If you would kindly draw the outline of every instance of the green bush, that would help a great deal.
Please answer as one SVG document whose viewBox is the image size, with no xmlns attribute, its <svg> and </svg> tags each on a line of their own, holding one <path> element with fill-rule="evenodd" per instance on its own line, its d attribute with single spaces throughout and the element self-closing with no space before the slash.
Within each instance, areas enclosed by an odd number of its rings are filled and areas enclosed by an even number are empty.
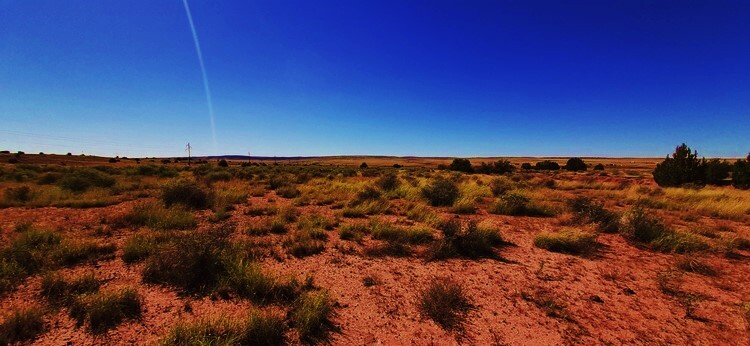
<svg viewBox="0 0 750 346">
<path fill-rule="evenodd" d="M 432 244 L 428 253 L 429 259 L 440 259 L 458 257 L 476 258 L 487 257 L 495 257 L 495 249 L 504 243 L 499 233 L 496 229 L 478 224 L 470 221 L 464 231 L 459 220 L 456 219 L 442 222 L 438 227 L 442 234 L 442 238 Z"/>
<path fill-rule="evenodd" d="M 422 189 L 422 195 L 429 201 L 432 206 L 451 206 L 459 196 L 459 190 L 455 183 L 449 180 L 440 178 L 435 180 L 429 185 Z"/>
<path fill-rule="evenodd" d="M 597 225 L 600 230 L 606 233 L 616 233 L 619 228 L 619 218 L 617 214 L 604 208 L 604 202 L 598 202 L 598 203 L 587 197 L 578 197 L 569 201 L 569 205 L 575 216 L 574 218 L 574 222 L 579 223 L 593 223 Z"/>
<path fill-rule="evenodd" d="M 450 170 L 468 173 L 473 173 L 474 171 L 471 162 L 467 159 L 455 158 L 452 162 L 448 167 Z"/>
<path fill-rule="evenodd" d="M 194 182 L 186 180 L 176 180 L 165 185 L 162 189 L 162 200 L 167 207 L 174 205 L 181 205 L 187 208 L 198 209 L 206 209 L 209 205 L 208 193 L 201 188 Z"/>
<path fill-rule="evenodd" d="M 142 202 L 135 205 L 131 211 L 124 215 L 122 220 L 126 225 L 137 226 L 146 226 L 153 229 L 167 230 L 172 229 L 190 229 L 195 227 L 197 223 L 191 212 L 178 207 L 166 208 L 159 203 L 151 202 Z"/>
<path fill-rule="evenodd" d="M 566 170 L 573 171 L 584 171 L 588 170 L 586 165 L 582 159 L 577 157 L 574 157 L 569 159 L 564 167 Z"/>
<path fill-rule="evenodd" d="M 511 173 L 515 171 L 515 167 L 510 161 L 506 160 L 501 160 L 488 164 L 482 161 L 481 165 L 474 168 L 474 173 L 487 174 L 502 174 Z"/>
<path fill-rule="evenodd" d="M 742 189 L 750 189 L 750 154 L 748 154 L 747 159 L 743 160 L 737 160 L 733 166 L 732 175 L 732 184 L 735 188 Z"/>
<path fill-rule="evenodd" d="M 543 160 L 545 161 L 537 162 L 534 167 L 534 168 L 538 170 L 559 170 L 560 168 L 559 164 L 555 162 L 548 160 Z"/>
<path fill-rule="evenodd" d="M 108 175 L 95 169 L 87 168 L 80 168 L 65 173 L 57 182 L 58 185 L 63 188 L 75 192 L 82 192 L 87 190 L 92 187 L 108 188 L 114 186 L 115 182 L 115 179 Z"/>
<path fill-rule="evenodd" d="M 710 184 L 719 184 L 727 177 L 730 168 L 729 165 L 719 160 L 706 161 L 705 159 L 698 159 L 697 151 L 693 152 L 685 143 L 677 147 L 671 157 L 667 156 L 663 162 L 658 164 L 653 172 L 654 181 L 660 186 L 667 187 L 681 186 L 687 184 L 699 185 Z"/>
<path fill-rule="evenodd" d="M 327 291 L 311 291 L 303 294 L 296 300 L 290 313 L 291 324 L 298 330 L 301 341 L 309 343 L 318 343 L 326 341 L 330 332 L 336 329 L 331 319 L 335 316 L 334 303 Z"/>
<path fill-rule="evenodd" d="M 393 173 L 389 173 L 382 176 L 376 180 L 375 185 L 384 191 L 392 191 L 396 189 L 400 184 L 400 182 L 397 175 Z"/>
<path fill-rule="evenodd" d="M 547 208 L 538 205 L 532 202 L 528 197 L 516 193 L 512 193 L 499 197 L 501 198 L 490 207 L 489 212 L 493 214 L 516 216 L 547 217 L 554 216 L 555 212 Z"/>
<path fill-rule="evenodd" d="M 159 248 L 159 250 L 149 256 L 145 263 L 142 274 L 144 281 L 154 283 L 172 285 L 190 293 L 205 293 L 216 286 L 222 274 L 226 272 L 226 265 L 222 260 L 224 251 L 228 246 L 228 231 L 205 231 L 176 235 L 171 242 Z"/>
</svg>

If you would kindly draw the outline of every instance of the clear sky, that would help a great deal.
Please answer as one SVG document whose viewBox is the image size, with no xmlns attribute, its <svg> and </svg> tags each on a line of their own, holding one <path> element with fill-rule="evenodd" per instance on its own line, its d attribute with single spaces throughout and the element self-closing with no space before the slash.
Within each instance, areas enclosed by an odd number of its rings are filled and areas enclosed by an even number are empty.
<svg viewBox="0 0 750 346">
<path fill-rule="evenodd" d="M 214 147 L 202 75 L 183 0 L 94 1 L 90 0 L 0 0 L 0 149 L 133 156 L 181 156 L 186 143 L 191 142 L 195 155 L 244 154 L 279 156 L 355 154 L 441 156 L 664 156 L 683 141 L 706 156 L 744 156 L 750 149 L 750 1 L 405 1 L 326 1 L 189 1 L 214 105 L 216 142 Z"/>
</svg>

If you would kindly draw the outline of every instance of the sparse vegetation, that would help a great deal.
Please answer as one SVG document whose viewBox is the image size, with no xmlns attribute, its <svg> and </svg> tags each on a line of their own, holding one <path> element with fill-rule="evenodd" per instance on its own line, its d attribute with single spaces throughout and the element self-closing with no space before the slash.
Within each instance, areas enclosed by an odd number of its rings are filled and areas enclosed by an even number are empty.
<svg viewBox="0 0 750 346">
<path fill-rule="evenodd" d="M 422 191 L 423 196 L 428 199 L 428 200 L 432 206 L 449 206 L 453 204 L 459 195 L 458 187 L 451 181 L 444 179 L 437 179 L 428 186 L 423 188 Z"/>
<path fill-rule="evenodd" d="M 200 320 L 192 323 L 178 323 L 161 341 L 162 345 L 178 346 L 199 345 L 245 345 L 249 344 L 263 346 L 283 345 L 287 342 L 285 335 L 288 329 L 283 319 L 274 313 L 257 310 L 252 310 L 245 319 L 231 319 L 227 317 Z"/>
<path fill-rule="evenodd" d="M 94 333 L 100 333 L 112 328 L 124 321 L 130 319 L 136 319 L 140 317 L 142 313 L 143 298 L 134 288 L 123 288 L 116 291 L 95 293 L 95 294 L 81 296 L 74 301 L 70 308 L 71 316 L 77 321 L 78 325 L 87 325 Z"/>
<path fill-rule="evenodd" d="M 451 331 L 463 329 L 465 325 L 467 316 L 469 312 L 473 307 L 465 291 L 459 282 L 448 278 L 440 277 L 432 280 L 428 286 L 419 293 L 418 300 L 418 306 L 421 313 L 426 317 L 432 320 L 444 329 Z"/>
<path fill-rule="evenodd" d="M 7 345 L 31 341 L 44 331 L 45 325 L 43 318 L 42 308 L 37 307 L 30 307 L 26 308 L 19 308 L 5 311 L 1 317 L 3 319 L 0 325 L 0 344 Z"/>
<path fill-rule="evenodd" d="M 596 249 L 598 245 L 597 240 L 597 234 L 570 228 L 554 232 L 542 232 L 534 237 L 534 245 L 540 248 L 555 252 L 584 255 L 593 253 Z"/>
<path fill-rule="evenodd" d="M 326 341 L 330 333 L 336 329 L 331 319 L 335 316 L 335 311 L 334 302 L 327 291 L 313 291 L 302 294 L 295 302 L 292 310 L 290 313 L 291 324 L 297 329 L 300 335 L 300 339 L 305 342 L 314 343 Z"/>
</svg>

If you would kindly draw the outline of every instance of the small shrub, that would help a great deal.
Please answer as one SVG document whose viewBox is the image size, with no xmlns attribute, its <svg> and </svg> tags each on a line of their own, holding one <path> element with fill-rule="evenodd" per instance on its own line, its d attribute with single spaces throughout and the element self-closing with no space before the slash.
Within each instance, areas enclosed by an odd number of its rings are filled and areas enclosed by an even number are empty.
<svg viewBox="0 0 750 346">
<path fill-rule="evenodd" d="M 139 293 L 133 288 L 123 288 L 118 291 L 112 292 L 103 292 L 80 297 L 72 304 L 70 310 L 72 317 L 76 319 L 78 325 L 82 325 L 87 324 L 91 330 L 97 333 L 103 332 L 114 327 L 127 319 L 136 319 L 140 317 L 142 313 L 142 304 L 143 299 Z"/>
<path fill-rule="evenodd" d="M 6 345 L 30 341 L 34 339 L 44 331 L 44 323 L 42 309 L 38 307 L 30 307 L 19 309 L 9 310 L 3 317 L 3 321 L 0 325 L 0 344 Z"/>
<path fill-rule="evenodd" d="M 400 184 L 400 182 L 396 174 L 391 173 L 384 175 L 377 180 L 374 184 L 384 191 L 392 191 L 396 189 Z"/>
<path fill-rule="evenodd" d="M 32 191 L 30 187 L 25 185 L 23 186 L 7 188 L 4 192 L 4 200 L 9 203 L 24 203 L 30 201 L 32 198 Z"/>
<path fill-rule="evenodd" d="M 569 159 L 564 167 L 566 170 L 573 171 L 584 171 L 588 170 L 586 165 L 582 159 L 577 157 L 574 157 Z"/>
<path fill-rule="evenodd" d="M 345 240 L 361 241 L 364 236 L 369 233 L 369 229 L 367 223 L 354 223 L 352 224 L 347 224 L 340 227 L 338 231 L 340 239 Z"/>
<path fill-rule="evenodd" d="M 466 257 L 470 258 L 491 257 L 495 256 L 494 249 L 498 247 L 504 243 L 499 233 L 495 228 L 473 222 L 469 222 L 466 228 L 463 231 L 459 220 L 449 220 L 441 223 L 438 227 L 444 237 L 431 246 L 428 257 L 431 259 L 439 259 L 455 257 Z"/>
<path fill-rule="evenodd" d="M 143 202 L 135 205 L 131 211 L 123 216 L 123 220 L 127 225 L 136 226 L 146 226 L 153 229 L 169 230 L 170 229 L 190 229 L 195 227 L 197 223 L 191 212 L 178 208 L 166 208 L 159 203 L 149 202 Z"/>
<path fill-rule="evenodd" d="M 547 208 L 538 205 L 531 202 L 529 198 L 516 193 L 511 193 L 503 196 L 489 208 L 489 212 L 493 214 L 516 216 L 547 217 L 554 216 L 555 212 Z"/>
<path fill-rule="evenodd" d="M 646 243 L 649 243 L 665 235 L 668 231 L 666 227 L 656 219 L 650 217 L 646 210 L 641 204 L 637 204 L 622 216 L 621 225 L 621 233 L 627 237 L 634 240 Z"/>
<path fill-rule="evenodd" d="M 175 237 L 172 242 L 163 246 L 149 257 L 146 261 L 142 274 L 144 281 L 175 286 L 190 293 L 204 293 L 215 287 L 222 274 L 226 272 L 226 266 L 222 260 L 224 251 L 228 246 L 228 231 L 216 230 L 212 231 L 181 234 Z"/>
<path fill-rule="evenodd" d="M 112 255 L 116 250 L 116 246 L 113 244 L 106 244 L 102 245 L 92 241 L 74 240 L 66 239 L 60 243 L 60 245 L 52 254 L 54 261 L 59 264 L 69 266 L 88 261 L 89 262 L 95 261 L 105 256 Z"/>
<path fill-rule="evenodd" d="M 367 163 L 366 162 L 362 162 L 359 167 L 362 169 L 367 169 L 369 167 Z"/>
<path fill-rule="evenodd" d="M 426 317 L 432 320 L 444 329 L 450 331 L 463 329 L 466 322 L 467 315 L 472 308 L 469 298 L 460 283 L 448 278 L 434 278 L 428 286 L 419 293 L 418 298 L 418 307 L 421 313 Z"/>
<path fill-rule="evenodd" d="M 220 161 L 219 159 L 218 165 L 219 167 L 223 167 L 224 168 L 229 167 L 229 165 L 227 161 L 228 160 L 222 159 Z"/>
<path fill-rule="evenodd" d="M 606 233 L 616 233 L 619 229 L 619 218 L 617 214 L 604 208 L 604 203 L 602 202 L 598 203 L 587 197 L 578 197 L 568 202 L 572 211 L 575 213 L 574 222 L 581 223 L 596 223 L 600 230 Z"/>
<path fill-rule="evenodd" d="M 474 168 L 474 173 L 487 174 L 504 174 L 514 172 L 515 168 L 511 162 L 507 160 L 500 160 L 489 164 L 482 162 L 480 166 Z"/>
<path fill-rule="evenodd" d="M 507 178 L 503 177 L 499 177 L 493 179 L 490 183 L 490 188 L 493 196 L 498 197 L 504 195 L 509 191 L 513 189 L 513 185 Z"/>
<path fill-rule="evenodd" d="M 63 304 L 65 305 L 73 303 L 76 296 L 97 292 L 101 284 L 92 271 L 70 281 L 64 280 L 61 275 L 52 273 L 43 274 L 41 285 L 41 295 L 53 304 Z"/>
<path fill-rule="evenodd" d="M 277 195 L 284 198 L 295 198 L 299 196 L 300 192 L 295 185 L 286 185 L 281 187 L 280 187 L 275 190 Z"/>
<path fill-rule="evenodd" d="M 598 246 L 596 239 L 597 235 L 594 233 L 581 231 L 574 229 L 565 229 L 556 233 L 545 232 L 541 233 L 534 237 L 534 246 L 551 251 L 572 254 L 589 254 L 595 251 Z"/>
<path fill-rule="evenodd" d="M 451 206 L 459 196 L 459 190 L 455 183 L 441 178 L 433 181 L 430 185 L 423 188 L 422 191 L 423 196 L 428 199 L 428 200 L 432 206 Z"/>
<path fill-rule="evenodd" d="M 553 161 L 547 160 L 543 160 L 545 161 L 537 162 L 534 167 L 534 168 L 538 170 L 559 170 L 560 168 L 559 164 Z"/>
<path fill-rule="evenodd" d="M 291 324 L 298 330 L 301 341 L 312 343 L 324 342 L 328 337 L 329 333 L 335 329 L 332 320 L 335 314 L 333 301 L 330 297 L 327 291 L 313 291 L 302 294 L 295 302 L 290 314 L 290 318 Z"/>
<path fill-rule="evenodd" d="M 164 186 L 162 190 L 162 200 L 167 207 L 178 204 L 187 208 L 198 209 L 206 209 L 209 205 L 208 196 L 207 192 L 202 189 L 194 182 L 186 180 L 176 180 Z"/>
<path fill-rule="evenodd" d="M 600 163 L 594 166 L 593 170 L 597 171 L 601 171 L 605 169 L 604 165 Z"/>
<path fill-rule="evenodd" d="M 83 192 L 92 187 L 108 188 L 114 186 L 116 180 L 107 174 L 95 169 L 86 168 L 84 169 L 77 169 L 73 171 L 65 173 L 57 182 L 58 185 L 63 188 L 75 192 Z"/>
<path fill-rule="evenodd" d="M 453 160 L 451 164 L 449 165 L 449 169 L 453 171 L 457 171 L 467 173 L 472 173 L 475 171 L 474 170 L 471 163 L 468 159 L 464 159 L 458 158 Z"/>
</svg>

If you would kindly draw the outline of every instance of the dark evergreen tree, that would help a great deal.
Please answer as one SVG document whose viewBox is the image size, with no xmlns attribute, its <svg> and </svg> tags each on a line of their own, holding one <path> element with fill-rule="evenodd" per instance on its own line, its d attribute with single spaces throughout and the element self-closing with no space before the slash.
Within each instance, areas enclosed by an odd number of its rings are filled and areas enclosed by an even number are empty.
<svg viewBox="0 0 750 346">
<path fill-rule="evenodd" d="M 743 160 L 741 159 L 736 161 L 733 167 L 732 176 L 732 185 L 739 189 L 750 189 L 750 154 L 748 154 L 747 159 Z"/>
<path fill-rule="evenodd" d="M 685 143 L 677 147 L 671 157 L 667 156 L 663 162 L 658 164 L 653 172 L 653 176 L 655 181 L 659 186 L 668 187 L 680 186 L 687 183 L 698 184 L 704 183 L 705 174 L 704 170 L 705 166 L 705 160 L 698 159 L 697 151 L 693 152 Z"/>
<path fill-rule="evenodd" d="M 473 173 L 473 168 L 469 160 L 467 159 L 462 159 L 458 158 L 453 160 L 449 167 L 450 170 L 468 173 Z"/>
</svg>

